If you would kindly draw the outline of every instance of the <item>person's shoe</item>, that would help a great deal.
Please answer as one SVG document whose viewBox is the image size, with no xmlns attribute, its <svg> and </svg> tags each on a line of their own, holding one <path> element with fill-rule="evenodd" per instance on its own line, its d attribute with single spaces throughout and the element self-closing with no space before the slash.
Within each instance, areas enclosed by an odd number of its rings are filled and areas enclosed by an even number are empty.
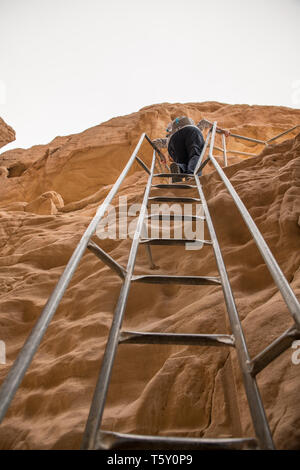
<svg viewBox="0 0 300 470">
<path fill-rule="evenodd" d="M 186 176 L 185 179 L 186 182 L 190 182 L 194 181 L 194 176 L 192 175 L 190 176 Z"/>
<path fill-rule="evenodd" d="M 175 162 L 174 162 L 170 164 L 170 171 L 171 173 L 175 173 L 180 174 L 180 170 L 178 166 Z M 183 179 L 174 175 L 172 178 L 172 183 L 180 182 Z"/>
</svg>

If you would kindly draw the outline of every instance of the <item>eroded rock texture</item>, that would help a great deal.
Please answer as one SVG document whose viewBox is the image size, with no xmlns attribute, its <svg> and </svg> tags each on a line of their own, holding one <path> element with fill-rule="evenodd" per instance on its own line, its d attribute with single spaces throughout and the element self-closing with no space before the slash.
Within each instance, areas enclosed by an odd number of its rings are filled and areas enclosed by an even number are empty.
<svg viewBox="0 0 300 470">
<path fill-rule="evenodd" d="M 0 119 L 0 148 L 11 142 L 15 140 L 15 131 L 8 125 L 5 122 L 1 117 Z"/>
<path fill-rule="evenodd" d="M 78 134 L 54 139 L 50 144 L 8 151 L 0 156 L 1 177 L 0 194 L 0 231 L 1 339 L 7 343 L 7 365 L 0 365 L 0 380 L 3 380 L 40 313 L 89 221 L 119 175 L 143 131 L 153 138 L 163 136 L 166 123 L 178 115 L 187 114 L 199 121 L 203 116 L 236 133 L 265 140 L 300 122 L 300 111 L 287 108 L 208 103 L 152 105 L 128 116 L 116 118 Z M 119 278 L 91 253 L 86 252 L 4 421 L 0 427 L 0 444 L 2 449 L 73 449 L 79 447 L 121 282 Z M 117 355 L 102 428 L 124 432 L 201 437 L 253 435 L 235 354 L 224 348 L 162 346 L 121 345 Z M 288 280 L 299 298 L 300 294 L 299 246 L 300 190 L 300 136 L 296 131 L 261 152 L 262 146 L 227 139 L 228 148 L 259 154 L 255 157 L 229 157 L 229 166 L 225 171 L 260 229 Z M 212 168 L 207 167 L 201 179 L 222 250 L 251 355 L 256 354 L 293 323 L 286 308 L 243 221 L 223 184 Z M 131 289 L 124 324 L 125 329 L 148 331 L 207 333 L 227 332 L 224 300 L 220 288 L 212 286 L 135 285 Z M 291 358 L 293 350 L 289 349 L 258 375 L 258 380 L 276 446 L 283 449 L 300 449 L 299 365 L 293 364 Z M 154 246 L 153 255 L 160 273 L 208 275 L 218 275 L 212 249 L 207 247 L 197 251 L 187 251 L 182 247 Z M 141 201 L 147 175 L 136 165 L 123 184 L 119 195 L 127 195 L 129 204 Z M 120 263 L 126 266 L 131 240 L 101 240 L 93 239 Z M 139 248 L 136 273 L 150 273 L 144 246 Z M 145 143 L 140 154 L 149 165 L 152 151 Z M 234 402 L 233 379 L 239 392 L 238 405 Z M 196 195 L 190 189 L 184 195 Z"/>
</svg>

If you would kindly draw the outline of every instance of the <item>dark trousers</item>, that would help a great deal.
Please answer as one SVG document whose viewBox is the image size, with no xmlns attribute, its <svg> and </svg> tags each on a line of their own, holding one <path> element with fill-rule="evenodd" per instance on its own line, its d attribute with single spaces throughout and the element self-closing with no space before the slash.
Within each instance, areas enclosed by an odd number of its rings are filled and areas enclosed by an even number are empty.
<svg viewBox="0 0 300 470">
<path fill-rule="evenodd" d="M 202 151 L 205 142 L 202 134 L 200 130 L 196 127 L 190 126 L 186 126 L 175 133 L 170 139 L 168 147 L 168 151 L 173 160 L 177 163 L 180 168 L 181 172 L 186 173 L 192 174 L 194 171 Z"/>
</svg>

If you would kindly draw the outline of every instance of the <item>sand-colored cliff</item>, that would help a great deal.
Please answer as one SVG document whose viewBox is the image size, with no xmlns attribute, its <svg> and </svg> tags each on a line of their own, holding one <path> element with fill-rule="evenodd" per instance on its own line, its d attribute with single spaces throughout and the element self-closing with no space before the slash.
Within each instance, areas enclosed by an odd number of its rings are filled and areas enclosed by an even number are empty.
<svg viewBox="0 0 300 470">
<path fill-rule="evenodd" d="M 8 151 L 0 155 L 0 281 L 1 337 L 7 345 L 7 365 L 0 365 L 0 381 L 2 381 L 40 313 L 82 233 L 124 166 L 143 131 L 153 138 L 163 136 L 166 123 L 177 115 L 188 114 L 196 121 L 204 117 L 236 133 L 264 140 L 300 123 L 300 111 L 281 107 L 247 106 L 207 102 L 201 103 L 152 105 L 128 116 L 116 118 L 78 134 L 55 138 L 50 144 Z M 91 253 L 86 253 L 0 429 L 0 448 L 5 449 L 46 449 L 79 447 L 121 281 Z M 228 404 L 232 363 L 237 386 L 241 389 L 241 380 L 234 354 L 222 348 L 121 345 L 116 360 L 103 423 L 103 428 L 127 432 L 202 437 L 237 435 L 241 430 L 244 435 L 253 435 L 243 392 L 238 404 L 242 430 L 236 417 L 236 410 Z M 299 244 L 300 214 L 300 135 L 295 132 L 265 149 L 252 143 L 227 140 L 228 148 L 259 154 L 256 158 L 231 156 L 226 172 L 260 229 L 296 294 L 300 296 Z M 215 225 L 251 354 L 256 354 L 289 326 L 292 322 L 257 249 L 229 195 L 212 168 L 207 167 L 201 179 Z M 151 331 L 209 333 L 225 332 L 225 306 L 220 288 L 210 286 L 136 285 L 131 290 L 124 325 L 128 329 Z M 293 349 L 289 349 L 259 375 L 258 380 L 275 442 L 279 448 L 300 449 L 300 410 L 298 405 L 300 366 L 291 362 Z M 160 269 L 159 273 L 217 275 L 216 267 L 211 248 L 188 252 L 182 247 L 153 247 L 154 258 Z M 134 166 L 119 193 L 127 196 L 129 203 L 141 202 L 146 176 L 139 166 Z M 120 263 L 126 265 L 131 240 L 98 240 L 93 238 Z M 136 273 L 149 272 L 145 250 L 141 247 L 138 254 Z M 148 164 L 152 153 L 146 143 L 140 153 Z M 184 195 L 192 195 L 191 189 Z"/>
<path fill-rule="evenodd" d="M 12 127 L 6 124 L 4 120 L 0 117 L 0 148 L 11 142 L 15 140 L 15 132 L 12 128 Z"/>
</svg>

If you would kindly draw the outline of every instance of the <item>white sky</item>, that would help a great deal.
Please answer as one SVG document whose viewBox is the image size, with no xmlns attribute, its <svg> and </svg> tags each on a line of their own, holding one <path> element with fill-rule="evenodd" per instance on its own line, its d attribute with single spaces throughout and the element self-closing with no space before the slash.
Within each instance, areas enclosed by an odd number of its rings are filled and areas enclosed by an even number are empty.
<svg viewBox="0 0 300 470">
<path fill-rule="evenodd" d="M 17 141 L 2 148 L 0 152 L 17 147 L 25 147 L 48 142 L 58 135 L 75 133 L 114 117 L 134 112 L 147 105 L 164 102 L 200 102 L 210 100 L 233 103 L 281 105 L 300 108 L 300 65 L 299 61 L 300 17 L 300 0 L 0 0 L 0 115 L 17 132 Z"/>
</svg>

